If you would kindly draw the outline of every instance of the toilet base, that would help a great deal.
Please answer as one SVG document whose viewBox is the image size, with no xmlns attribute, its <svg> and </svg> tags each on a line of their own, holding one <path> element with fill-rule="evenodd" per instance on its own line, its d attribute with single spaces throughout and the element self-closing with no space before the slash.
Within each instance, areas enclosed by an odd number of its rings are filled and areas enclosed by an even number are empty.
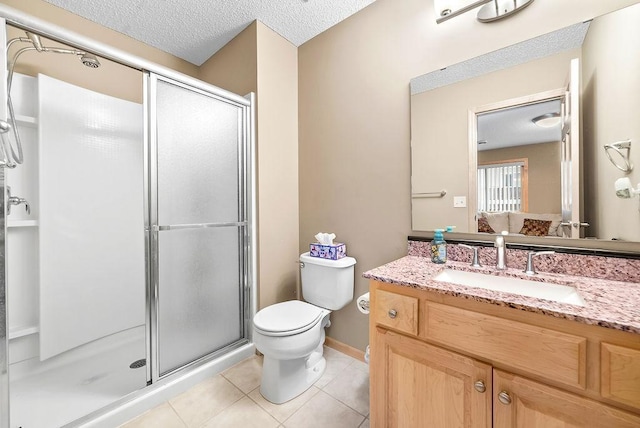
<svg viewBox="0 0 640 428">
<path fill-rule="evenodd" d="M 322 354 L 322 343 L 309 357 L 289 360 L 278 360 L 264 356 L 260 393 L 267 400 L 275 404 L 281 404 L 290 400 L 301 394 L 311 386 L 321 377 L 325 370 L 326 366 L 326 361 Z"/>
</svg>

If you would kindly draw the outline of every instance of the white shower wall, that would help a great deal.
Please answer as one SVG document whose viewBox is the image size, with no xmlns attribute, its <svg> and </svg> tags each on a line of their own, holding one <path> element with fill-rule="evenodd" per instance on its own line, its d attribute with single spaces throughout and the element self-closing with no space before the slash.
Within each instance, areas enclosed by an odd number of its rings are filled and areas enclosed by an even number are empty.
<svg viewBox="0 0 640 428">
<path fill-rule="evenodd" d="M 96 93 L 43 76 L 44 84 L 40 86 L 38 78 L 15 73 L 13 81 L 12 96 L 24 152 L 25 164 L 7 171 L 7 185 L 11 187 L 12 195 L 27 198 L 32 212 L 27 214 L 24 205 L 13 206 L 7 222 L 7 265 L 9 309 L 10 364 L 41 356 L 43 360 L 53 354 L 47 343 L 54 343 L 56 352 L 95 340 L 99 337 L 144 324 L 144 266 L 142 186 L 142 106 Z M 69 276 L 84 276 L 82 288 L 84 300 L 78 299 L 83 295 L 70 288 Z M 62 218 L 73 225 L 63 233 L 53 231 L 50 227 Z M 83 221 L 67 210 L 78 203 L 85 204 Z M 53 126 L 48 119 L 39 122 L 38 117 L 41 109 L 48 109 L 57 121 Z M 58 166 L 40 172 L 40 159 L 43 155 L 45 167 L 53 162 Z M 61 319 L 77 326 L 60 335 L 60 329 L 66 327 Z M 42 217 L 40 208 L 42 202 L 54 218 Z M 85 258 L 98 257 L 91 263 L 84 262 L 77 256 L 80 250 Z M 41 275 L 40 260 L 53 278 Z M 65 165 L 69 168 L 65 175 L 55 170 Z M 79 118 L 85 118 L 84 129 L 77 128 Z M 99 225 L 106 217 L 110 222 L 100 231 Z M 52 326 L 40 325 L 51 319 L 51 313 L 55 318 Z M 86 297 L 95 290 L 93 305 Z M 44 354 L 40 354 L 41 339 L 43 343 Z M 68 284 L 54 290 L 58 283 Z M 71 132 L 75 126 L 78 138 Z M 82 309 L 80 305 L 87 305 L 90 310 Z M 117 272 L 113 276 L 107 269 Z M 108 242 L 99 244 L 105 237 Z M 59 305 L 64 298 L 64 308 Z M 90 173 L 82 176 L 88 168 Z M 88 245 L 79 250 L 83 243 Z"/>
<path fill-rule="evenodd" d="M 38 78 L 39 204 L 40 217 L 39 238 L 40 278 L 39 282 L 40 356 L 42 360 L 89 342 L 145 323 L 145 284 L 143 178 L 143 113 L 141 105 L 84 89 L 40 74 Z"/>
</svg>

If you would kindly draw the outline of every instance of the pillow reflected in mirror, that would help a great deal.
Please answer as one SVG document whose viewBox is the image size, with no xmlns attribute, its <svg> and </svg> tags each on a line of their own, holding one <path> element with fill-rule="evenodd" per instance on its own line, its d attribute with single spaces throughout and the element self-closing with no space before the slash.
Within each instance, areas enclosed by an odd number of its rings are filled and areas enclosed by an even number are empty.
<svg viewBox="0 0 640 428">
<path fill-rule="evenodd" d="M 495 233 L 494 229 L 491 227 L 487 219 L 483 217 L 479 217 L 478 220 L 478 232 L 485 233 Z"/>
<path fill-rule="evenodd" d="M 540 220 L 551 221 L 548 232 L 545 234 L 548 236 L 558 237 L 563 237 L 563 231 L 561 227 L 559 227 L 562 220 L 562 215 L 560 214 L 522 212 L 511 212 L 509 215 L 509 232 L 513 234 L 523 233 L 519 231 L 523 228 L 525 217 L 534 220 Z"/>
<path fill-rule="evenodd" d="M 528 236 L 547 236 L 549 233 L 549 228 L 551 225 L 551 220 L 542 220 L 536 219 L 524 218 L 523 225 L 519 232 L 521 234 Z"/>
</svg>

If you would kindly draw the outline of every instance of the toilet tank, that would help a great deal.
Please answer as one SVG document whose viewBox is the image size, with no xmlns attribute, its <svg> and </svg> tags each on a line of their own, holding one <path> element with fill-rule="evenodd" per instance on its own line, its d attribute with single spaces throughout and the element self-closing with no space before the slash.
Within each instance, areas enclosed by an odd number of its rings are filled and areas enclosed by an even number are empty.
<svg viewBox="0 0 640 428">
<path fill-rule="evenodd" d="M 354 288 L 354 267 L 356 260 L 351 257 L 345 257 L 338 260 L 331 260 L 315 257 L 311 257 L 308 252 L 300 255 L 301 269 L 301 279 L 303 299 L 311 304 L 332 310 L 337 310 L 342 308 L 353 300 Z"/>
</svg>

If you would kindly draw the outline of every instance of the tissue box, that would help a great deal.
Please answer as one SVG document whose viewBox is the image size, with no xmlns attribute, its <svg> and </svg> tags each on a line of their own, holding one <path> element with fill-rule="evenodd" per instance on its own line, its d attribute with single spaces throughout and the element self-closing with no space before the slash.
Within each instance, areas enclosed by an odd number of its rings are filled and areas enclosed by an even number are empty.
<svg viewBox="0 0 640 428">
<path fill-rule="evenodd" d="M 332 245 L 325 245 L 318 243 L 310 244 L 310 250 L 309 252 L 310 256 L 333 260 L 337 260 L 342 258 L 346 256 L 346 245 L 343 243 L 335 243 Z"/>
</svg>

